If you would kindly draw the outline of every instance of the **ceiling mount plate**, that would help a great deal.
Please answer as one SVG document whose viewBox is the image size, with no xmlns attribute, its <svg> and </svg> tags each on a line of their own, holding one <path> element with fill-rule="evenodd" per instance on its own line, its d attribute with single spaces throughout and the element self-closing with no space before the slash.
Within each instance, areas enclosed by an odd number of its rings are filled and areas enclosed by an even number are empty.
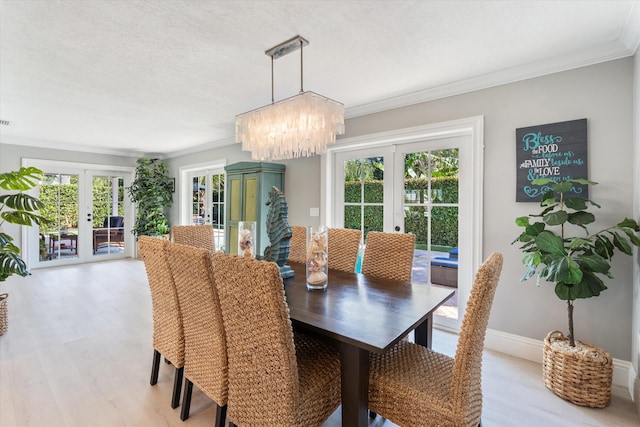
<svg viewBox="0 0 640 427">
<path fill-rule="evenodd" d="M 269 49 L 265 51 L 265 55 L 272 57 L 273 59 L 277 59 L 301 48 L 301 46 L 305 46 L 309 44 L 307 40 L 297 34 L 296 36 Z"/>
</svg>

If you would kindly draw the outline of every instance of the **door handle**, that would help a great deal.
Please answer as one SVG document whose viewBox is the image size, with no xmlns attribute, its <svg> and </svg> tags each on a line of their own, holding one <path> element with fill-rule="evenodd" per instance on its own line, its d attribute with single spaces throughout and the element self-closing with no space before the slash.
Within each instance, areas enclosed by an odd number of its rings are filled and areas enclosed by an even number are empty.
<svg viewBox="0 0 640 427">
<path fill-rule="evenodd" d="M 395 231 L 398 232 L 400 231 L 400 226 L 395 226 Z"/>
</svg>

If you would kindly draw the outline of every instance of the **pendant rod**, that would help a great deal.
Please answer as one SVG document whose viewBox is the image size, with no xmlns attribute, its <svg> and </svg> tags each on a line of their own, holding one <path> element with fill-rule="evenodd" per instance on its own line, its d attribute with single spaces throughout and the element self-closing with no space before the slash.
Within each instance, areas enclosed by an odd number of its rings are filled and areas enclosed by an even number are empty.
<svg viewBox="0 0 640 427">
<path fill-rule="evenodd" d="M 304 92 L 303 87 L 303 42 L 304 41 L 300 40 L 300 53 L 301 51 L 300 58 L 300 70 L 301 68 L 300 75 L 301 85 L 300 89 L 300 93 L 302 93 Z"/>
</svg>

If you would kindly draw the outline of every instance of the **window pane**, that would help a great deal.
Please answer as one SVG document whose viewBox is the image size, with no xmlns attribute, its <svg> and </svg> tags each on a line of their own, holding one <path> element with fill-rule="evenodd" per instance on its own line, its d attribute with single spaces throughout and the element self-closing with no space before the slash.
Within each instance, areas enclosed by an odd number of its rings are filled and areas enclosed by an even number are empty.
<svg viewBox="0 0 640 427">
<path fill-rule="evenodd" d="M 431 244 L 433 245 L 453 248 L 458 246 L 458 207 L 433 207 L 431 212 L 432 216 L 431 225 L 432 229 L 431 238 Z"/>
<path fill-rule="evenodd" d="M 383 206 L 364 206 L 364 231 L 365 238 L 369 231 L 383 231 Z"/>
<path fill-rule="evenodd" d="M 204 199 L 205 195 L 205 188 L 204 181 L 206 177 L 204 176 L 197 176 L 192 178 L 192 224 L 204 224 L 205 214 L 205 203 Z"/>
<path fill-rule="evenodd" d="M 414 234 L 416 235 L 416 245 L 422 245 L 426 246 L 428 239 L 428 217 L 427 208 L 423 206 L 405 206 L 404 232 Z"/>
<path fill-rule="evenodd" d="M 211 208 L 212 216 L 212 223 L 215 228 L 219 228 L 223 227 L 224 223 L 224 174 L 213 174 L 211 180 L 212 199 L 213 199 Z"/>
<path fill-rule="evenodd" d="M 432 152 L 432 181 L 431 185 L 432 191 L 432 203 L 458 203 L 459 149 L 447 149 L 445 150 L 437 150 Z"/>
<path fill-rule="evenodd" d="M 347 205 L 349 206 L 344 206 L 344 226 L 345 228 L 361 230 L 362 220 L 361 221 L 362 210 L 362 206 Z"/>
<path fill-rule="evenodd" d="M 366 159 L 365 167 L 364 188 L 364 203 L 383 203 L 384 199 L 384 163 L 383 158 L 377 157 Z"/>
<path fill-rule="evenodd" d="M 344 203 L 359 203 L 361 200 L 362 185 L 361 174 L 361 160 L 350 160 L 344 162 Z"/>
</svg>

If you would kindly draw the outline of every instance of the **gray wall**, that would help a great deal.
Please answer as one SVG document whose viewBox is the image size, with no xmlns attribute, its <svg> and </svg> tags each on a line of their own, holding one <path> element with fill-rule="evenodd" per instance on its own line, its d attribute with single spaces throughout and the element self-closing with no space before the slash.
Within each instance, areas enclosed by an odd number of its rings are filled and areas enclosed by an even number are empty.
<svg viewBox="0 0 640 427">
<path fill-rule="evenodd" d="M 593 228 L 611 224 L 622 217 L 634 215 L 633 206 L 634 193 L 630 176 L 634 167 L 633 151 L 633 87 L 634 59 L 628 58 L 565 72 L 347 120 L 344 138 L 480 115 L 485 116 L 484 236 L 483 249 L 485 257 L 493 251 L 504 252 L 505 262 L 489 325 L 492 329 L 541 340 L 550 330 L 567 328 L 565 303 L 556 298 L 550 285 L 536 287 L 533 281 L 519 283 L 522 274 L 521 255 L 516 246 L 510 244 L 520 232 L 513 221 L 517 217 L 537 211 L 537 204 L 515 203 L 515 128 L 582 118 L 588 118 L 589 156 L 589 177 L 600 184 L 592 189 L 591 198 L 605 207 L 597 213 L 598 222 Z M 632 302 L 638 305 L 638 296 L 633 294 L 633 259 L 619 255 L 614 259 L 612 272 L 615 278 L 606 283 L 609 288 L 599 297 L 577 302 L 575 312 L 577 338 L 603 346 L 619 359 L 631 360 Z M 309 217 L 309 207 L 320 207 L 320 158 L 281 162 L 287 166 L 285 189 L 289 206 L 291 223 L 315 225 L 319 219 Z M 249 155 L 241 151 L 239 144 L 169 159 L 173 175 L 178 176 L 178 167 L 226 158 L 228 164 L 250 160 Z M 93 155 L 59 153 L 47 150 L 0 147 L 0 170 L 12 169 L 19 165 L 19 156 L 98 162 Z M 174 203 L 171 220 L 177 219 L 177 207 Z M 636 177 L 636 194 L 640 185 Z M 639 322 L 636 314 L 635 331 Z M 637 159 L 635 168 L 640 169 Z"/>
</svg>

